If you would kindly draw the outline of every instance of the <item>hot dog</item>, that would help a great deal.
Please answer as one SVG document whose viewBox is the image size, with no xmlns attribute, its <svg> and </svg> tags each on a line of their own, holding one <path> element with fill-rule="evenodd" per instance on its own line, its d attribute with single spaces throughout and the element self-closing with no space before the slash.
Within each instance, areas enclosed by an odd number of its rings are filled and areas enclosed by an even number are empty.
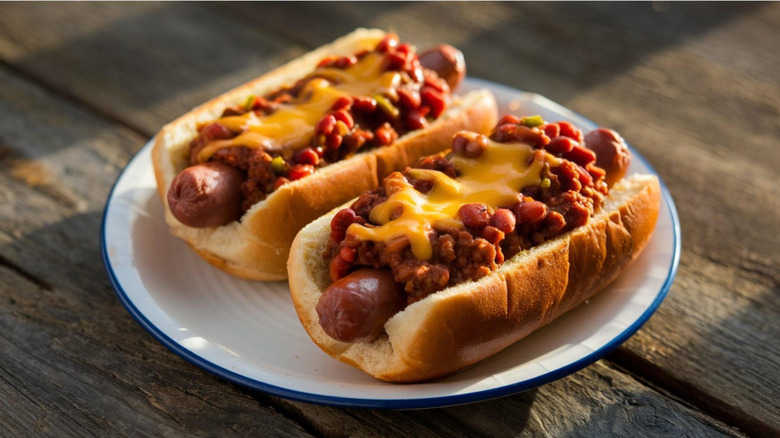
<svg viewBox="0 0 780 438">
<path fill-rule="evenodd" d="M 225 225 L 240 218 L 244 209 L 234 207 L 236 199 L 244 199 L 242 188 L 248 177 L 241 178 L 240 166 L 232 166 L 219 161 L 194 164 L 181 171 L 174 180 L 167 193 L 167 197 L 171 212 L 183 224 L 192 227 L 212 227 Z M 449 45 L 441 44 L 420 55 L 419 62 L 421 66 L 433 72 L 447 83 L 451 89 L 455 89 L 465 77 L 465 63 L 461 52 Z M 309 148 L 298 152 L 297 161 L 302 161 L 300 155 L 308 153 L 305 162 L 293 165 L 308 175 L 309 167 L 320 163 L 319 154 L 315 157 Z M 232 137 L 230 130 L 220 126 L 209 125 L 210 129 L 223 132 L 201 134 L 213 140 Z M 203 142 L 191 148 L 190 163 L 197 163 L 199 154 L 208 143 Z M 276 185 L 277 181 L 281 183 L 284 177 L 273 179 L 274 187 L 269 184 L 262 192 L 269 193 Z M 214 188 L 206 190 L 203 178 L 194 177 L 209 175 L 210 187 Z M 231 113 L 238 113 L 241 109 L 232 109 Z M 227 157 L 226 162 L 236 161 Z M 218 156 L 225 149 L 214 154 Z M 332 124 L 337 123 L 334 116 Z M 252 206 L 251 200 L 246 207 Z"/>
<path fill-rule="evenodd" d="M 634 175 L 624 179 L 631 156 L 618 134 L 602 128 L 585 135 L 568 122 L 547 123 L 540 118 L 504 116 L 489 135 L 462 131 L 453 136 L 451 153 L 421 158 L 412 168 L 390 174 L 379 187 L 363 194 L 347 207 L 335 210 L 305 227 L 295 238 L 288 263 L 292 296 L 300 321 L 315 343 L 328 354 L 382 380 L 400 382 L 417 382 L 445 376 L 493 355 L 591 297 L 611 281 L 641 252 L 653 232 L 660 203 L 660 185 L 653 175 Z M 607 154 L 608 170 L 597 166 L 600 154 Z"/>
<path fill-rule="evenodd" d="M 360 29 L 225 94 L 197 108 L 164 127 L 157 136 L 152 154 L 158 191 L 165 206 L 166 221 L 173 233 L 187 242 L 203 258 L 227 272 L 248 279 L 273 280 L 286 278 L 286 260 L 290 245 L 297 231 L 311 220 L 376 185 L 387 174 L 408 165 L 421 156 L 439 151 L 445 139 L 460 129 L 489 130 L 496 118 L 495 99 L 486 89 L 460 97 L 452 93 L 466 75 L 462 54 L 452 46 L 439 45 L 418 56 L 414 47 L 383 31 Z"/>
</svg>

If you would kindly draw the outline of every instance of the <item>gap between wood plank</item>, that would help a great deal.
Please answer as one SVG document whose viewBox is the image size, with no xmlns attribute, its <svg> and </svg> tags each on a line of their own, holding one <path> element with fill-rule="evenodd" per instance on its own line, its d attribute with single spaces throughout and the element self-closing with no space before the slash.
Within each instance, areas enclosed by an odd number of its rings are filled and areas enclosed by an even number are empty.
<svg viewBox="0 0 780 438">
<path fill-rule="evenodd" d="M 258 403 L 272 407 L 277 412 L 285 418 L 297 424 L 303 431 L 312 436 L 323 436 L 321 430 L 318 429 L 311 419 L 299 411 L 293 409 L 282 400 L 272 395 L 238 386 L 236 386 L 237 389 L 247 394 Z"/>
<path fill-rule="evenodd" d="M 45 290 L 49 291 L 53 291 L 53 286 L 46 281 L 38 278 L 33 274 L 28 272 L 23 268 L 0 254 L 0 266 L 4 266 L 18 274 L 27 280 L 31 282 Z"/>
<path fill-rule="evenodd" d="M 780 436 L 780 430 L 775 428 L 733 405 L 727 403 L 721 399 L 702 391 L 691 383 L 675 377 L 661 368 L 624 347 L 620 347 L 605 357 L 606 361 L 617 367 L 621 371 L 631 376 L 654 390 L 672 397 L 677 401 L 684 404 L 745 433 L 755 436 Z"/>
</svg>

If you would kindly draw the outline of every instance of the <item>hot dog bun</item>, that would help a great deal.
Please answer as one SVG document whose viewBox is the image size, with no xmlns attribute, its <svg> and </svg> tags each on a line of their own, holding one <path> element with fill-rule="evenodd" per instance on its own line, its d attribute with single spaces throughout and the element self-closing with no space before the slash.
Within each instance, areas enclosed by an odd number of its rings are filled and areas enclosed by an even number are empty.
<svg viewBox="0 0 780 438">
<path fill-rule="evenodd" d="M 422 130 L 413 131 L 399 138 L 393 145 L 368 151 L 320 169 L 312 175 L 281 186 L 264 200 L 253 205 L 239 220 L 220 227 L 195 228 L 184 225 L 170 211 L 166 194 L 174 178 L 186 166 L 189 142 L 196 137 L 198 124 L 218 119 L 226 107 L 243 103 L 249 95 L 263 95 L 293 82 L 314 69 L 325 56 L 350 54 L 363 49 L 371 49 L 384 37 L 385 31 L 359 29 L 333 42 L 306 54 L 250 82 L 236 88 L 198 107 L 164 127 L 157 135 L 152 155 L 158 190 L 164 206 L 165 219 L 172 233 L 187 242 L 191 248 L 212 264 L 232 274 L 243 278 L 261 280 L 279 280 L 287 277 L 286 262 L 290 245 L 296 233 L 307 223 L 336 206 L 375 186 L 391 171 L 408 165 L 421 156 L 437 152 L 446 144 L 453 133 L 460 129 L 487 131 L 495 123 L 497 110 L 493 96 L 486 89 L 456 98 L 442 116 Z"/>
<path fill-rule="evenodd" d="M 478 362 L 500 351 L 583 302 L 612 281 L 642 251 L 652 234 L 658 215 L 661 191 L 658 178 L 646 175 L 634 175 L 615 184 L 605 201 L 604 207 L 583 226 L 508 259 L 493 273 L 476 281 L 466 282 L 435 293 L 409 306 L 389 319 L 385 325 L 386 334 L 370 343 L 348 343 L 336 341 L 325 333 L 319 323 L 315 308 L 320 296 L 330 283 L 327 260 L 322 255 L 328 240 L 331 220 L 335 211 L 311 223 L 300 232 L 293 243 L 288 269 L 296 274 L 289 279 L 293 301 L 303 326 L 317 345 L 334 358 L 356 367 L 377 378 L 393 382 L 416 382 L 444 376 Z"/>
</svg>

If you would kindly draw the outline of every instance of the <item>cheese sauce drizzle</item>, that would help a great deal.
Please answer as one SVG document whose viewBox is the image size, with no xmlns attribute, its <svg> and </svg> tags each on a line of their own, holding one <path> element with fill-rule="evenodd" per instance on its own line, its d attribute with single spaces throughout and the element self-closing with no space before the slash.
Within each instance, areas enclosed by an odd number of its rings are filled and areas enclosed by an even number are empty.
<svg viewBox="0 0 780 438">
<path fill-rule="evenodd" d="M 258 116 L 252 111 L 239 115 L 222 117 L 216 122 L 235 132 L 242 132 L 235 138 L 212 141 L 198 153 L 198 162 L 205 162 L 219 149 L 228 147 L 241 146 L 252 148 L 263 148 L 268 151 L 278 151 L 284 149 L 300 149 L 310 144 L 315 132 L 316 125 L 339 98 L 343 96 L 368 96 L 377 95 L 394 96 L 396 87 L 401 84 L 402 76 L 398 71 L 383 71 L 384 53 L 370 52 L 364 56 L 355 64 L 345 69 L 329 68 L 320 68 L 316 70 L 317 76 L 306 83 L 298 98 L 289 103 L 282 104 L 270 115 Z M 369 45 L 369 40 L 363 45 Z M 374 46 L 379 41 L 373 41 Z"/>
<path fill-rule="evenodd" d="M 432 257 L 433 251 L 429 237 L 435 228 L 464 228 L 463 223 L 457 219 L 458 211 L 462 205 L 470 203 L 484 204 L 493 209 L 510 206 L 520 201 L 523 196 L 519 193 L 523 188 L 541 183 L 541 173 L 545 162 L 555 165 L 559 162 L 557 158 L 524 144 L 506 144 L 489 140 L 488 146 L 478 158 L 455 156 L 451 159 L 461 174 L 458 179 L 453 179 L 438 171 L 423 169 L 409 169 L 409 176 L 418 179 L 428 180 L 434 184 L 429 193 L 421 193 L 405 180 L 395 179 L 386 180 L 385 185 L 388 199 L 371 210 L 369 218 L 377 227 L 367 227 L 353 222 L 346 231 L 363 241 L 388 242 L 405 237 L 409 239 L 413 255 L 420 260 L 427 260 Z"/>
</svg>

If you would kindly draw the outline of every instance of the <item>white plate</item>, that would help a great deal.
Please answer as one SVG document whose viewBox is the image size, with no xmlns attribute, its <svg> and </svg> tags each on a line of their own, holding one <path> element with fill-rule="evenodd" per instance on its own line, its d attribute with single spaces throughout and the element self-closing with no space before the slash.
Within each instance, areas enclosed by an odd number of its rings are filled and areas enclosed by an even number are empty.
<svg viewBox="0 0 780 438">
<path fill-rule="evenodd" d="M 666 187 L 662 185 L 663 201 L 655 234 L 641 257 L 614 283 L 595 298 L 500 353 L 458 374 L 429 383 L 404 385 L 383 383 L 327 356 L 309 338 L 299 322 L 290 299 L 286 282 L 253 282 L 236 279 L 207 264 L 178 239 L 169 234 L 156 191 L 150 155 L 151 141 L 132 159 L 117 180 L 108 199 L 103 218 L 102 251 L 107 272 L 118 296 L 132 316 L 157 340 L 187 360 L 227 380 L 255 389 L 287 398 L 336 406 L 384 408 L 411 408 L 436 407 L 468 403 L 520 392 L 559 379 L 598 360 L 633 335 L 658 307 L 669 290 L 678 265 L 680 245 L 679 226 L 675 207 Z M 469 89 L 484 87 L 491 89 L 498 98 L 502 114 L 539 115 L 550 121 L 567 120 L 588 131 L 597 125 L 543 97 L 481 80 L 469 79 L 463 85 Z M 634 150 L 630 172 L 655 173 L 645 160 Z"/>
</svg>

